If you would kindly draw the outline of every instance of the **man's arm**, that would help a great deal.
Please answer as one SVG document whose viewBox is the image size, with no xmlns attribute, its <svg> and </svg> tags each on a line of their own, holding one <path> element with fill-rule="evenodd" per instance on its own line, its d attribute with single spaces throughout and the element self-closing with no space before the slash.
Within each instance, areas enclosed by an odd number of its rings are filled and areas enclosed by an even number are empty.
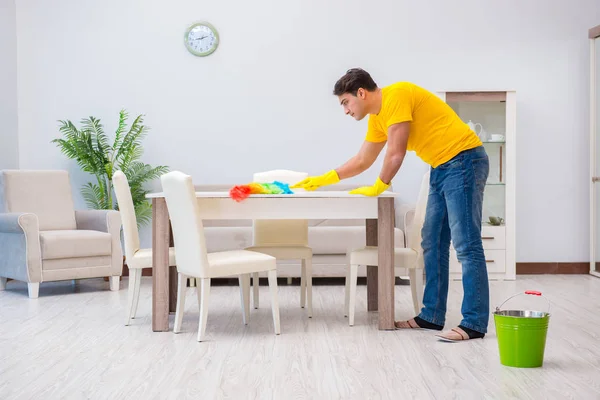
<svg viewBox="0 0 600 400">
<path fill-rule="evenodd" d="M 383 166 L 379 177 L 383 183 L 389 185 L 391 181 L 398 171 L 404 159 L 406 152 L 410 126 L 410 122 L 403 122 L 401 123 L 391 125 L 388 129 L 388 146 L 384 160 Z"/>
<path fill-rule="evenodd" d="M 386 143 L 387 142 L 373 142 L 365 141 L 357 154 L 340 167 L 335 170 L 341 180 L 353 177 L 367 170 L 375 161 Z"/>
</svg>

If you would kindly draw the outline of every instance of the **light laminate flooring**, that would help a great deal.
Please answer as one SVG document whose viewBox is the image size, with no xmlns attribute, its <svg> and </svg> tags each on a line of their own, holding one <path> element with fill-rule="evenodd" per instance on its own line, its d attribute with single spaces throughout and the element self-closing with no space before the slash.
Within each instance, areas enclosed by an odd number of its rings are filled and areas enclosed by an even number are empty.
<svg viewBox="0 0 600 400">
<path fill-rule="evenodd" d="M 355 326 L 349 327 L 343 315 L 344 289 L 342 285 L 315 285 L 313 295 L 314 317 L 310 320 L 300 306 L 299 286 L 279 284 L 282 335 L 274 336 L 268 287 L 260 286 L 260 309 L 251 311 L 249 325 L 243 326 L 238 286 L 212 286 L 207 332 L 209 341 L 197 343 L 198 309 L 195 288 L 188 288 L 182 334 L 151 332 L 151 278 L 143 278 L 138 315 L 131 326 L 124 326 L 128 278 L 122 279 L 120 292 L 109 292 L 107 281 L 96 279 L 41 284 L 39 299 L 28 299 L 26 284 L 11 281 L 0 295 L 0 399 L 402 399 L 600 399 L 600 279 L 589 276 L 520 276 L 513 282 L 491 282 L 491 309 L 513 294 L 529 289 L 542 291 L 552 302 L 544 368 L 522 369 L 505 367 L 500 364 L 493 319 L 490 315 L 489 332 L 485 339 L 459 343 L 446 343 L 436 340 L 431 331 L 377 331 L 377 314 L 366 312 L 366 286 L 358 286 Z M 450 283 L 447 328 L 459 324 L 462 284 L 455 281 Z M 413 317 L 409 286 L 396 286 L 396 318 Z M 520 296 L 508 302 L 505 308 L 544 309 L 544 299 Z"/>
</svg>

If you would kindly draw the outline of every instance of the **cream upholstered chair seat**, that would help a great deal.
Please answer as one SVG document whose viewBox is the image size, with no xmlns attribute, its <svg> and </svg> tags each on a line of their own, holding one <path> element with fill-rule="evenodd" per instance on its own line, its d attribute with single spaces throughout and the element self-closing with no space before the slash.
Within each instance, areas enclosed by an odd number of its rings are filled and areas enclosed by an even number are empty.
<svg viewBox="0 0 600 400">
<path fill-rule="evenodd" d="M 274 245 L 272 246 L 264 245 L 262 246 L 252 246 L 247 248 L 247 250 L 261 252 L 272 256 L 278 259 L 310 259 L 312 256 L 312 252 L 311 248 L 303 246 L 286 246 L 282 245 L 280 246 Z M 254 304 L 257 306 L 259 304 Z"/>
<path fill-rule="evenodd" d="M 152 249 L 149 248 L 145 249 L 140 248 L 140 242 L 136 216 L 129 183 L 125 174 L 121 171 L 116 171 L 113 175 L 113 183 L 119 209 L 123 223 L 123 228 L 124 244 L 126 260 L 129 271 L 128 305 L 125 325 L 129 325 L 134 318 L 137 312 L 142 273 L 143 269 L 152 268 Z M 175 266 L 175 250 L 171 247 L 169 250 L 169 266 Z"/>
<path fill-rule="evenodd" d="M 52 259 L 71 258 L 75 258 L 91 256 L 106 256 L 111 254 L 112 248 L 112 238 L 111 234 L 104 232 L 88 230 L 83 231 L 71 230 L 52 230 L 40 232 L 40 244 L 42 259 L 47 260 Z"/>
<path fill-rule="evenodd" d="M 352 251 L 351 256 L 351 263 L 358 265 L 378 265 L 378 246 L 365 246 L 365 247 Z M 418 253 L 413 248 L 395 248 L 394 261 L 394 265 L 415 265 L 417 260 Z"/>
<path fill-rule="evenodd" d="M 209 297 L 211 286 L 211 278 L 234 276 L 238 275 L 240 283 L 241 304 L 243 311 L 243 323 L 247 323 L 249 316 L 249 292 L 250 274 L 258 272 L 267 272 L 271 296 L 272 311 L 275 334 L 280 334 L 280 325 L 277 286 L 276 259 L 271 256 L 253 251 L 241 250 L 225 251 L 213 253 L 207 253 L 203 224 L 200 216 L 199 207 L 191 177 L 180 172 L 174 171 L 162 176 L 161 181 L 172 226 L 177 259 L 178 281 L 178 296 L 175 320 L 174 332 L 178 334 L 181 330 L 187 287 L 186 283 L 188 278 L 196 278 L 197 292 L 200 308 L 200 313 L 198 335 L 198 341 L 204 341 L 208 314 Z"/>
<path fill-rule="evenodd" d="M 37 298 L 39 294 L 39 287 L 42 282 L 104 277 L 109 277 L 111 290 L 118 290 L 123 262 L 120 239 L 121 219 L 119 213 L 114 210 L 75 210 L 68 171 L 54 170 L 3 170 L 0 175 L 0 290 L 5 290 L 7 278 L 19 281 L 27 282 L 29 298 Z"/>
<path fill-rule="evenodd" d="M 253 220 L 253 245 L 245 249 L 274 256 L 277 260 L 301 260 L 301 307 L 304 308 L 307 302 L 307 313 L 309 318 L 313 316 L 312 301 L 312 249 L 308 245 L 308 220 L 290 219 L 292 220 Z M 253 181 L 257 183 L 270 183 L 276 181 L 286 184 L 292 185 L 308 177 L 308 173 L 285 170 L 273 170 L 253 174 Z M 253 298 L 254 308 L 258 308 L 259 302 L 259 279 L 258 274 L 253 274 Z"/>
<path fill-rule="evenodd" d="M 417 315 L 422 305 L 423 283 L 423 271 L 424 267 L 422 255 L 421 238 L 421 231 L 424 221 L 429 191 L 429 172 L 428 172 L 423 176 L 415 210 L 410 210 L 406 213 L 404 230 L 406 234 L 407 248 L 394 248 L 394 258 L 395 276 L 399 275 L 399 269 L 408 270 L 414 308 Z M 357 270 L 359 265 L 365 265 L 378 266 L 378 246 L 365 246 L 349 252 L 349 267 L 347 272 L 345 292 L 345 314 L 349 319 L 349 325 L 354 325 L 354 318 L 357 278 Z"/>
<path fill-rule="evenodd" d="M 136 251 L 131 259 L 126 260 L 130 269 L 137 269 L 152 268 L 152 257 L 153 253 L 151 248 L 144 248 Z M 175 266 L 176 261 L 175 256 L 175 250 L 172 246 L 169 250 L 169 266 Z"/>
</svg>

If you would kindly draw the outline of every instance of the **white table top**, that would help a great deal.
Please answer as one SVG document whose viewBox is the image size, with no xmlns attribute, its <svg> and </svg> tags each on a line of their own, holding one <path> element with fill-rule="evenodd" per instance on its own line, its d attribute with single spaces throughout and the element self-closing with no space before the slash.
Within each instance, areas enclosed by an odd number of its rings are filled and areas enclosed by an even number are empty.
<svg viewBox="0 0 600 400">
<path fill-rule="evenodd" d="M 254 194 L 250 195 L 250 198 L 365 198 L 369 196 L 351 194 L 347 191 L 306 191 L 294 189 L 294 194 Z M 200 191 L 195 193 L 197 198 L 230 198 L 229 192 L 221 191 L 223 192 L 204 192 Z M 145 198 L 164 198 L 164 192 L 148 193 Z M 401 194 L 394 192 L 386 191 L 377 197 L 397 197 Z"/>
</svg>

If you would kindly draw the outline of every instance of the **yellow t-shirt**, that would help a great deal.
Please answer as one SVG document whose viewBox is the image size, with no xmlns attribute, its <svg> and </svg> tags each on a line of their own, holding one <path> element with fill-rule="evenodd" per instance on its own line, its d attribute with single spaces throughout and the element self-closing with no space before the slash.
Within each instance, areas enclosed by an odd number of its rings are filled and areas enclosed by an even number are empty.
<svg viewBox="0 0 600 400">
<path fill-rule="evenodd" d="M 425 162 L 434 168 L 448 161 L 462 151 L 480 146 L 482 143 L 476 134 L 458 116 L 450 106 L 434 94 L 414 84 L 406 82 L 399 82 L 382 88 L 382 106 L 378 115 L 372 114 L 369 117 L 366 141 L 375 142 L 386 141 L 388 128 L 394 124 L 410 121 L 410 129 L 407 147 L 407 151 L 413 151 Z"/>
</svg>

